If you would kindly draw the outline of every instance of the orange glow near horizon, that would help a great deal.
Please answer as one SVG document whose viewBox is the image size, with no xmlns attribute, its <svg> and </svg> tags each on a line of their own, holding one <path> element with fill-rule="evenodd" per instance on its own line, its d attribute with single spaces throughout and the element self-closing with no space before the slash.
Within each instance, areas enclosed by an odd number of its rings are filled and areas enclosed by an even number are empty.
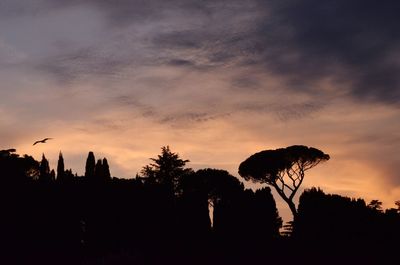
<svg viewBox="0 0 400 265">
<path fill-rule="evenodd" d="M 36 139 L 19 138 L 20 143 L 14 146 L 20 154 L 29 154 L 39 161 L 43 152 L 49 160 L 52 168 L 56 168 L 59 151 L 63 153 L 66 168 L 70 168 L 79 175 L 83 174 L 87 153 L 92 150 L 98 158 L 106 157 L 109 161 L 112 175 L 117 177 L 128 178 L 134 177 L 142 167 L 150 162 L 149 158 L 158 156 L 161 146 L 170 145 L 173 152 L 179 153 L 181 157 L 190 160 L 187 166 L 197 169 L 209 167 L 228 170 L 233 175 L 240 178 L 237 173 L 238 165 L 250 155 L 261 150 L 278 148 L 296 144 L 304 144 L 318 148 L 331 155 L 331 159 L 307 172 L 302 188 L 320 187 L 327 193 L 336 193 L 344 196 L 364 198 L 368 202 L 373 199 L 378 199 L 384 202 L 384 208 L 394 207 L 394 201 L 400 198 L 400 190 L 386 181 L 388 176 L 384 176 L 378 166 L 374 166 L 374 157 L 369 157 L 363 150 L 369 151 L 367 146 L 363 146 L 359 143 L 355 145 L 348 145 L 346 135 L 340 136 L 339 129 L 345 132 L 346 128 L 336 128 L 334 132 L 328 127 L 326 132 L 321 129 L 321 134 L 311 135 L 308 131 L 309 123 L 323 123 L 330 118 L 318 118 L 294 121 L 289 124 L 276 122 L 266 123 L 265 128 L 269 128 L 268 135 L 263 134 L 264 129 L 259 131 L 252 129 L 252 120 L 246 121 L 247 117 L 239 115 L 207 121 L 189 128 L 176 128 L 158 124 L 143 118 L 136 121 L 135 126 L 122 129 L 114 128 L 97 131 L 98 127 L 92 127 L 88 126 L 81 130 L 58 123 L 49 129 L 47 136 L 55 138 L 45 144 L 31 145 Z M 289 220 L 291 217 L 286 205 L 274 194 L 279 209 L 285 220 Z M 257 188 L 259 184 L 245 183 L 247 188 Z M 295 127 L 299 133 L 293 133 Z M 246 127 L 239 126 L 247 123 Z"/>
</svg>

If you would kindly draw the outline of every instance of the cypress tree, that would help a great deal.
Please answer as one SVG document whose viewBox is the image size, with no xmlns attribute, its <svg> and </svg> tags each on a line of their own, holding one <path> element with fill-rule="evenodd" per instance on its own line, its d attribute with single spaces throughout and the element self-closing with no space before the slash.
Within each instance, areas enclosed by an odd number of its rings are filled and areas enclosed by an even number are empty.
<svg viewBox="0 0 400 265">
<path fill-rule="evenodd" d="M 106 158 L 104 158 L 103 161 L 103 175 L 105 180 L 107 180 L 111 179 L 111 176 L 109 167 L 108 162 Z"/>
<path fill-rule="evenodd" d="M 65 180 L 65 176 L 64 161 L 63 157 L 61 152 L 60 151 L 59 156 L 57 167 L 57 180 L 61 181 Z"/>
<path fill-rule="evenodd" d="M 50 178 L 50 172 L 49 163 L 44 154 L 42 154 L 42 159 L 40 163 L 39 170 L 40 174 L 39 179 L 42 181 L 48 181 Z"/>
<path fill-rule="evenodd" d="M 49 175 L 49 177 L 50 181 L 54 181 L 56 176 L 54 169 L 52 169 Z"/>
<path fill-rule="evenodd" d="M 96 162 L 95 161 L 95 157 L 93 152 L 89 152 L 86 162 L 85 171 L 85 177 L 89 178 L 93 178 L 95 175 L 95 166 Z"/>
<path fill-rule="evenodd" d="M 98 181 L 100 181 L 104 180 L 104 174 L 102 160 L 100 159 L 98 159 L 97 164 L 96 162 L 95 169 L 94 178 Z"/>
</svg>

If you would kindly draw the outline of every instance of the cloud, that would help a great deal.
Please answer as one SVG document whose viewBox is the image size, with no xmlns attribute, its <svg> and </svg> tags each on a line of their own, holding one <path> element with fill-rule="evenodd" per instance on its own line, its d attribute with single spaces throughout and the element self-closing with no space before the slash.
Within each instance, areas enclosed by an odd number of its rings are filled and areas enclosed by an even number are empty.
<svg viewBox="0 0 400 265">
<path fill-rule="evenodd" d="M 118 78 L 122 70 L 132 64 L 133 58 L 124 58 L 118 54 L 101 50 L 101 49 L 95 47 L 91 49 L 90 48 L 74 51 L 69 54 L 62 55 L 49 58 L 40 62 L 36 65 L 37 69 L 44 71 L 53 75 L 61 82 L 66 82 L 73 81 L 78 78 L 85 77 L 96 77 Z"/>
<path fill-rule="evenodd" d="M 115 1 L 95 0 L 52 1 L 44 0 L 27 1 L 20 0 L 2 2 L 2 16 L 15 15 L 31 15 L 40 12 L 45 16 L 63 9 L 90 9 L 100 13 L 106 22 L 102 27 L 107 34 L 100 39 L 101 43 L 88 45 L 79 49 L 48 58 L 42 67 L 52 73 L 61 76 L 62 80 L 89 73 L 95 75 L 115 74 L 124 67 L 132 67 L 145 63 L 168 62 L 174 66 L 190 67 L 194 65 L 210 68 L 226 65 L 261 67 L 268 72 L 272 72 L 286 80 L 286 86 L 294 91 L 309 93 L 321 91 L 319 81 L 329 79 L 342 91 L 357 100 L 398 104 L 400 97 L 400 78 L 397 73 L 400 69 L 400 38 L 398 32 L 399 17 L 396 12 L 400 6 L 396 1 L 355 0 L 350 3 L 345 0 L 340 0 L 327 3 L 316 0 L 275 1 L 229 1 L 225 0 L 213 1 L 189 1 L 177 0 L 165 2 L 160 0 L 142 1 L 119 0 Z M 145 51 L 138 52 L 134 48 L 134 42 L 146 46 Z M 141 54 L 146 54 L 145 58 L 133 59 Z M 125 36 L 133 36 L 128 42 Z M 139 27 L 142 34 L 137 34 Z"/>
<path fill-rule="evenodd" d="M 298 82 L 307 84 L 313 81 L 328 77 L 336 78 L 338 89 L 349 89 L 350 95 L 357 99 L 399 104 L 400 95 L 400 77 L 396 74 L 400 69 L 399 47 L 400 37 L 397 33 L 400 20 L 396 10 L 400 9 L 400 3 L 393 1 L 376 2 L 371 0 L 363 1 L 359 0 L 350 2 L 344 0 L 325 2 L 314 0 L 299 0 L 295 1 L 272 1 L 267 4 L 272 10 L 272 19 L 266 19 L 264 24 L 259 27 L 259 40 L 264 44 L 263 57 L 268 68 L 278 74 L 289 76 Z"/>
<path fill-rule="evenodd" d="M 190 66 L 195 64 L 193 62 L 189 60 L 179 59 L 173 59 L 169 61 L 168 64 L 174 66 Z"/>
<path fill-rule="evenodd" d="M 276 74 L 286 81 L 286 86 L 294 92 L 319 93 L 323 90 L 320 83 L 329 80 L 339 90 L 356 100 L 394 104 L 398 105 L 400 98 L 400 78 L 397 73 L 400 69 L 400 38 L 397 32 L 400 19 L 395 10 L 399 9 L 399 3 L 391 1 L 380 3 L 373 1 L 353 1 L 349 3 L 343 0 L 327 3 L 315 0 L 303 0 L 299 1 L 286 1 L 250 2 L 243 5 L 243 9 L 232 7 L 227 11 L 210 8 L 212 20 L 205 16 L 201 19 L 203 27 L 196 27 L 178 31 L 169 31 L 156 36 L 154 40 L 161 52 L 168 48 L 178 51 L 189 49 L 198 53 L 197 65 L 217 66 L 233 64 L 238 67 L 249 65 L 255 69 L 262 66 L 264 71 Z"/>
<path fill-rule="evenodd" d="M 157 33 L 153 38 L 154 48 L 163 53 L 172 50 L 179 52 L 190 49 L 192 53 L 198 53 L 196 65 L 219 66 L 233 61 L 237 66 L 244 65 L 263 66 L 266 71 L 271 71 L 285 79 L 287 87 L 309 93 L 321 90 L 319 82 L 325 79 L 331 79 L 339 89 L 358 100 L 397 104 L 400 97 L 399 90 L 400 82 L 397 73 L 400 69 L 398 28 L 399 18 L 394 10 L 398 10 L 399 4 L 392 1 L 381 3 L 374 1 L 353 1 L 349 3 L 343 0 L 327 3 L 315 0 L 301 0 L 296 1 L 249 1 L 240 5 L 226 1 L 217 1 L 214 5 L 206 1 L 200 6 L 191 1 L 182 2 L 176 1 L 164 8 L 172 12 L 164 12 L 163 20 L 169 20 L 171 14 L 177 15 L 188 26 L 182 29 L 176 28 Z M 159 3 L 153 0 L 144 13 L 150 14 Z M 193 20 L 184 13 L 197 14 L 194 26 L 190 26 Z M 123 0 L 118 7 L 132 6 Z M 192 61 L 182 57 L 181 61 Z"/>
<path fill-rule="evenodd" d="M 23 26 L 31 20 L 45 30 L 35 30 L 36 37 L 28 34 L 29 38 L 42 40 L 26 49 L 17 49 L 8 43 L 7 50 L 20 51 L 29 59 L 22 62 L 41 74 L 45 73 L 59 81 L 59 87 L 66 87 L 71 82 L 99 86 L 92 91 L 102 97 L 108 86 L 124 95 L 133 94 L 147 107 L 133 106 L 141 113 L 149 117 L 159 115 L 162 123 L 179 120 L 183 117 L 197 121 L 227 113 L 246 111 L 275 113 L 282 122 L 305 117 L 320 110 L 335 96 L 350 96 L 354 99 L 385 103 L 397 103 L 399 98 L 399 49 L 396 28 L 398 17 L 393 11 L 398 4 L 392 2 L 379 5 L 369 1 L 323 3 L 313 0 L 291 1 L 204 1 L 200 4 L 196 1 L 135 1 L 119 0 L 114 2 L 89 0 L 81 1 L 24 1 L 3 1 L 4 9 L 20 15 L 23 22 L 14 24 L 21 37 L 27 34 Z M 160 93 L 169 95 L 163 98 L 172 109 L 163 116 L 158 106 L 159 101 L 154 96 Z M 214 108 L 209 107 L 210 97 L 199 94 L 201 90 L 213 95 L 214 99 L 223 98 L 225 102 Z M 192 92 L 191 97 L 196 98 L 196 108 L 187 110 L 187 104 L 178 99 L 188 95 Z M 216 80 L 206 88 L 200 86 L 202 78 L 193 78 L 193 74 Z M 40 18 L 33 16 L 29 11 L 42 13 Z M 305 95 L 306 99 L 296 100 L 297 95 Z M 281 97 L 288 93 L 292 93 L 290 99 Z M 272 90 L 280 90 L 280 95 Z"/>
</svg>

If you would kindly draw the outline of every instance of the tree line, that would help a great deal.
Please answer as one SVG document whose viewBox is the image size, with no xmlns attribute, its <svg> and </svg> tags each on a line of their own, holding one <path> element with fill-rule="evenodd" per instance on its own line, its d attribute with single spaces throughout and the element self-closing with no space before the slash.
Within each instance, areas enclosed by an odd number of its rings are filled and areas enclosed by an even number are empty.
<svg viewBox="0 0 400 265">
<path fill-rule="evenodd" d="M 239 174 L 245 179 L 270 185 L 256 190 L 245 189 L 241 181 L 224 170 L 207 168 L 195 171 L 187 166 L 188 161 L 166 147 L 132 179 L 123 179 L 111 177 L 109 164 L 106 158 L 96 160 L 93 152 L 89 152 L 83 177 L 72 173 L 71 169 L 66 170 L 63 156 L 60 152 L 56 170 L 51 170 L 45 155 L 39 162 L 27 155 L 19 156 L 14 148 L 0 151 L 1 198 L 2 216 L 0 223 L 2 260 L 7 260 L 7 264 L 30 264 L 34 263 L 51 264 L 211 264 L 307 264 L 348 264 L 361 261 L 365 264 L 390 264 L 399 260 L 396 250 L 396 243 L 400 237 L 400 201 L 397 209 L 382 210 L 380 201 L 375 200 L 368 204 L 363 200 L 328 194 L 317 188 L 306 190 L 301 194 L 297 209 L 293 201 L 294 194 L 298 191 L 307 170 L 328 159 L 328 155 L 317 149 L 303 146 L 294 146 L 273 150 L 266 150 L 252 155 L 239 166 Z M 273 187 L 288 205 L 295 219 L 282 230 L 282 221 L 269 186 Z"/>
</svg>

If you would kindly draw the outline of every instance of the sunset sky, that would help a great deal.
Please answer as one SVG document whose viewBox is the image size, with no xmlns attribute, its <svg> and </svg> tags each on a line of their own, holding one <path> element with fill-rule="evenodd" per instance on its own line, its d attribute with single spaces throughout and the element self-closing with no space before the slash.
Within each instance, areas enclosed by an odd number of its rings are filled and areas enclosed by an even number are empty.
<svg viewBox="0 0 400 265">
<path fill-rule="evenodd" d="M 238 164 L 255 152 L 298 144 L 316 147 L 329 154 L 332 159 L 308 172 L 303 187 L 319 186 L 326 192 L 348 196 L 382 200 L 385 208 L 394 207 L 394 201 L 400 199 L 400 108 L 400 1 L 346 0 L 325 1 L 315 0 L 220 0 L 174 0 L 170 1 L 156 0 L 0 0 L 0 149 L 16 148 L 18 153 L 32 155 L 38 160 L 44 152 L 54 169 L 60 149 L 64 156 L 66 167 L 82 175 L 88 151 L 94 151 L 97 157 L 107 157 L 113 176 L 128 178 L 134 176 L 153 157 L 160 153 L 161 146 L 168 145 L 182 157 L 191 161 L 188 166 L 197 169 L 208 167 L 225 169 L 237 177 Z M 279 198 L 275 197 L 282 215 L 286 216 L 288 211 Z M 32 146 L 33 141 L 53 137 L 48 143 Z"/>
</svg>

